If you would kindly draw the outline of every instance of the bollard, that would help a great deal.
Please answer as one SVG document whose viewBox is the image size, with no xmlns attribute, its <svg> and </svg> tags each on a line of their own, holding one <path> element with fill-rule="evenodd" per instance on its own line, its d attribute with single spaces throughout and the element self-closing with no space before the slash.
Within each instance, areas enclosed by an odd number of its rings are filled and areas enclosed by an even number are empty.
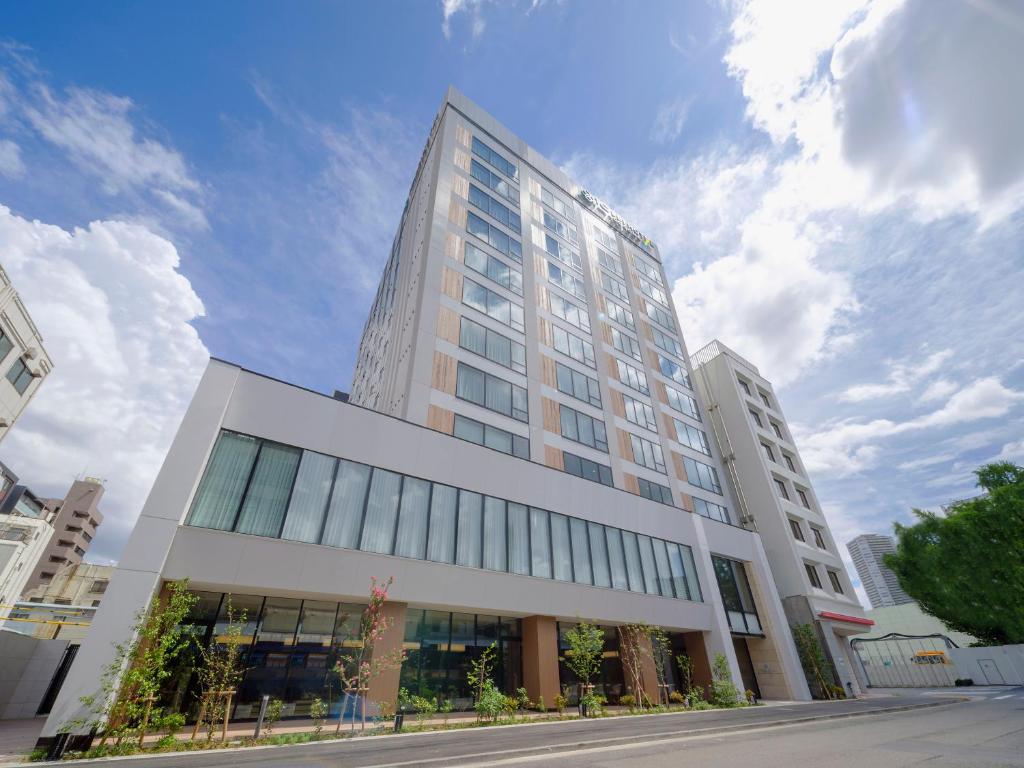
<svg viewBox="0 0 1024 768">
<path fill-rule="evenodd" d="M 394 719 L 394 732 L 400 732 L 404 724 L 404 720 L 405 710 L 403 706 L 396 713 Z"/>
<path fill-rule="evenodd" d="M 261 731 L 268 706 L 270 696 L 265 694 L 262 698 L 257 722 L 254 734 L 254 740 L 258 740 L 260 736 Z"/>
</svg>

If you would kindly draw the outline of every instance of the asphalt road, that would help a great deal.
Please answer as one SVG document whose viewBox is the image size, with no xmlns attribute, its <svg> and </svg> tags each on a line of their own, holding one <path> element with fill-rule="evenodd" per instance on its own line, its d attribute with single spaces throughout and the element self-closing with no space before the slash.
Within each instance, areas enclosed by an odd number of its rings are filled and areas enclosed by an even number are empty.
<svg viewBox="0 0 1024 768">
<path fill-rule="evenodd" d="M 398 768 L 453 766 L 472 767 L 526 764 L 570 766 L 641 766 L 645 768 L 755 764 L 760 768 L 852 766 L 879 768 L 917 764 L 928 760 L 928 766 L 1024 766 L 1024 689 L 999 689 L 987 696 L 978 691 L 966 702 L 918 692 L 865 700 L 762 707 L 738 710 L 557 723 L 357 739 L 349 741 L 147 758 L 108 760 L 103 765 L 131 764 L 137 768 L 219 766 L 334 766 L 338 768 Z"/>
</svg>

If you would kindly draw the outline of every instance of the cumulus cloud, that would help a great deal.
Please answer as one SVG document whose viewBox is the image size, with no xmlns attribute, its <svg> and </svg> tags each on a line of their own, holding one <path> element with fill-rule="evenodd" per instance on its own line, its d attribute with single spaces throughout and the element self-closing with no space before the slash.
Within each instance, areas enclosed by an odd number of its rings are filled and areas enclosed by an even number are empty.
<svg viewBox="0 0 1024 768">
<path fill-rule="evenodd" d="M 39 328 L 55 367 L 32 403 L 1 445 L 3 457 L 36 492 L 61 496 L 74 476 L 84 473 L 105 478 L 107 489 L 102 507 L 108 516 L 91 551 L 93 557 L 116 558 L 139 512 L 209 356 L 191 322 L 204 313 L 203 304 L 179 269 L 179 256 L 173 244 L 140 225 L 114 221 L 94 221 L 87 227 L 70 230 L 22 218 L 0 205 L 0 250 L 5 268 Z"/>
<path fill-rule="evenodd" d="M 880 441 L 907 433 L 934 428 L 952 426 L 985 419 L 1002 417 L 1024 399 L 1024 392 L 1007 388 L 995 376 L 976 380 L 953 395 L 941 408 L 908 420 L 877 419 L 865 422 L 854 419 L 842 419 L 828 423 L 816 430 L 797 425 L 793 427 L 805 463 L 810 471 L 843 477 L 858 473 L 873 466 L 881 453 Z"/>
<path fill-rule="evenodd" d="M 919 363 L 913 364 L 902 361 L 890 363 L 888 376 L 884 382 L 853 385 L 849 387 L 839 395 L 839 400 L 847 402 L 861 402 L 908 392 L 919 381 L 939 371 L 947 360 L 953 356 L 953 350 L 947 349 L 933 353 Z M 926 393 L 929 399 L 941 399 L 941 395 L 936 394 L 941 390 L 933 384 Z M 952 384 L 953 389 L 944 393 L 948 395 L 957 388 Z"/>
</svg>

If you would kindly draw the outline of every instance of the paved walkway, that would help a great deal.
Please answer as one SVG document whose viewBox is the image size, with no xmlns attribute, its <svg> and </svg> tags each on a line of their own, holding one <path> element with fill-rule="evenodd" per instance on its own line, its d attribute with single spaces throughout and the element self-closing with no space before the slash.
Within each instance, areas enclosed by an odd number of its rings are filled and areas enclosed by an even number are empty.
<svg viewBox="0 0 1024 768">
<path fill-rule="evenodd" d="M 0 764 L 10 762 L 26 755 L 32 751 L 46 719 L 44 716 L 35 718 L 0 720 Z"/>
</svg>

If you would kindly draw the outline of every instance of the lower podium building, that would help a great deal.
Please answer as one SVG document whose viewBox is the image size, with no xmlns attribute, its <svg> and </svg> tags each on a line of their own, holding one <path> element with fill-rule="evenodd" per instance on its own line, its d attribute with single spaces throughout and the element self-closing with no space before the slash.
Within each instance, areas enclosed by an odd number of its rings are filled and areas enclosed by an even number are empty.
<svg viewBox="0 0 1024 768">
<path fill-rule="evenodd" d="M 809 693 L 759 536 L 747 530 L 241 369 L 226 362 L 211 360 L 41 736 L 44 744 L 80 714 L 80 697 L 100 691 L 102 671 L 114 658 L 114 644 L 130 638 L 135 617 L 169 581 L 186 579 L 200 597 L 192 620 L 203 643 L 224 627 L 224 595 L 247 614 L 245 675 L 235 699 L 234 717 L 253 716 L 264 693 L 285 700 L 285 714 L 304 715 L 314 697 L 340 699 L 330 650 L 343 643 L 365 602 L 371 577 L 394 579 L 386 609 L 394 621 L 380 648 L 408 650 L 403 667 L 374 679 L 368 696 L 372 702 L 395 701 L 400 687 L 445 696 L 458 708 L 472 705 L 465 677 L 470 659 L 497 642 L 499 685 L 509 692 L 523 685 L 534 702 L 542 696 L 549 706 L 570 679 L 560 660 L 561 630 L 582 618 L 606 627 L 606 658 L 598 689 L 613 702 L 629 689 L 619 662 L 619 626 L 639 621 L 664 628 L 676 653 L 693 658 L 698 683 L 708 683 L 715 654 L 725 654 L 735 682 L 770 699 L 808 699 Z M 194 683 L 185 674 L 166 695 L 182 711 L 195 716 Z M 653 668 L 643 682 L 652 700 L 660 694 Z M 665 670 L 670 687 L 677 685 L 675 668 Z"/>
</svg>

